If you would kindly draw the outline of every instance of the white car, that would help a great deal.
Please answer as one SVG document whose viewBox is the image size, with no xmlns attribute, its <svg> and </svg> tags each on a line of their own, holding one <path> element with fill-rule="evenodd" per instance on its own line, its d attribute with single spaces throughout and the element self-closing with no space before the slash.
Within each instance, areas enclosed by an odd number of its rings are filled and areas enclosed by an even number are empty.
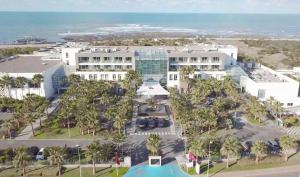
<svg viewBox="0 0 300 177">
<path fill-rule="evenodd" d="M 36 156 L 36 160 L 44 160 L 45 159 L 44 154 L 44 148 L 41 148 L 37 154 Z"/>
</svg>

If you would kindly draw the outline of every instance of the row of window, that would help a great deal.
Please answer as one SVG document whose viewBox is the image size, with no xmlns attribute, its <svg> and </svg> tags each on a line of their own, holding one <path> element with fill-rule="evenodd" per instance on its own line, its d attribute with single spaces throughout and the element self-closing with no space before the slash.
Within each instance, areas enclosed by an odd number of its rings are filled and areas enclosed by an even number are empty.
<svg viewBox="0 0 300 177">
<path fill-rule="evenodd" d="M 209 69 L 214 70 L 218 70 L 222 69 L 221 66 L 222 65 L 190 65 L 197 70 L 211 70 Z M 170 67 L 170 71 L 176 71 L 180 69 L 181 67 L 185 67 L 183 66 L 177 66 L 171 65 Z"/>
<path fill-rule="evenodd" d="M 102 70 L 100 69 L 109 70 L 128 70 L 132 69 L 132 66 L 130 65 L 122 66 L 124 65 L 79 65 L 79 70 Z"/>
<path fill-rule="evenodd" d="M 85 75 L 86 76 L 85 74 L 82 74 L 80 75 L 81 79 L 97 80 L 101 79 L 99 80 L 109 80 L 109 74 L 88 74 L 86 79 Z M 123 79 L 122 74 L 112 74 L 112 80 L 117 81 L 117 80 L 121 80 Z"/>
<path fill-rule="evenodd" d="M 170 74 L 169 76 L 169 80 L 174 80 L 174 81 L 178 80 L 178 74 Z"/>
<path fill-rule="evenodd" d="M 191 57 L 189 61 L 192 62 L 200 62 L 205 63 L 209 62 L 209 58 L 207 57 Z M 169 60 L 171 62 L 188 62 L 188 57 L 170 57 Z M 220 58 L 218 57 L 212 57 L 210 61 L 213 62 L 220 62 Z"/>
<path fill-rule="evenodd" d="M 132 57 L 78 57 L 78 61 L 79 63 L 90 62 L 102 62 L 100 61 L 105 62 L 132 62 Z"/>
</svg>

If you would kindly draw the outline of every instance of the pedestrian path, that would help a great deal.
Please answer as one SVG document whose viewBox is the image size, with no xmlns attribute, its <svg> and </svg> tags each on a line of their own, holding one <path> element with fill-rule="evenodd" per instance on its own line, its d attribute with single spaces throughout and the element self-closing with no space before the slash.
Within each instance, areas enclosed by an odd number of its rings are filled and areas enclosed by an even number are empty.
<svg viewBox="0 0 300 177">
<path fill-rule="evenodd" d="M 26 140 L 31 139 L 29 138 L 33 136 L 32 132 L 32 128 L 31 125 L 27 125 L 22 131 L 15 139 L 16 140 Z M 59 105 L 59 99 L 57 95 L 55 98 L 50 104 L 46 111 L 47 114 L 49 115 L 56 111 Z M 35 119 L 37 120 L 33 123 L 33 129 L 37 130 L 40 126 L 40 122 L 39 119 Z M 44 115 L 41 119 L 42 122 L 47 119 L 46 115 L 45 117 Z"/>
<path fill-rule="evenodd" d="M 284 128 L 282 129 L 283 133 L 285 133 L 289 135 L 293 135 L 300 136 L 300 127 L 290 127 L 288 128 Z"/>
<path fill-rule="evenodd" d="M 135 133 L 130 133 L 131 136 L 135 135 L 138 136 L 146 136 L 152 134 L 160 135 L 161 136 L 165 136 L 176 135 L 176 133 L 174 132 L 137 132 Z"/>
</svg>

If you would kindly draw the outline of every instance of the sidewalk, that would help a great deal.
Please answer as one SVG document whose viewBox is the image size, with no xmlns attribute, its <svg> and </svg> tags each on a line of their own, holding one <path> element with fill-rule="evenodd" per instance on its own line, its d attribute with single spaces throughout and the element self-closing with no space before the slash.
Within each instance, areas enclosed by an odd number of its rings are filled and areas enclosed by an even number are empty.
<svg viewBox="0 0 300 177">
<path fill-rule="evenodd" d="M 210 174 L 211 177 L 252 177 L 261 176 L 261 177 L 265 176 L 282 174 L 282 176 L 286 176 L 283 174 L 288 173 L 294 173 L 292 172 L 299 173 L 300 175 L 300 165 L 294 165 L 292 166 L 280 167 L 264 169 L 254 170 L 243 171 L 227 172 L 222 172 L 215 174 Z M 201 174 L 203 175 L 195 175 L 195 177 L 206 177 L 206 174 Z"/>
<path fill-rule="evenodd" d="M 32 138 L 33 133 L 32 135 L 32 130 L 31 125 L 27 125 L 23 130 L 15 139 L 16 140 L 26 140 L 30 139 L 31 136 Z M 51 115 L 57 108 L 59 104 L 59 97 L 60 96 L 56 95 L 54 100 L 52 101 L 47 109 L 48 115 Z M 40 127 L 40 120 L 38 119 L 33 123 L 33 127 L 35 130 Z M 45 116 L 41 118 L 42 122 L 48 118 Z"/>
</svg>

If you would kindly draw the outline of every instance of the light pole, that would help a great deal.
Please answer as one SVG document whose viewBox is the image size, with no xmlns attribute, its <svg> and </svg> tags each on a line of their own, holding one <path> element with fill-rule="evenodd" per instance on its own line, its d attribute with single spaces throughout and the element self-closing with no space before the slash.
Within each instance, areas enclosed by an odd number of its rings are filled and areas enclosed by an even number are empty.
<svg viewBox="0 0 300 177">
<path fill-rule="evenodd" d="M 209 152 L 208 159 L 208 166 L 207 173 L 207 177 L 209 177 L 209 173 L 210 163 L 210 146 L 212 143 L 212 141 L 210 141 L 209 144 L 209 149 L 208 154 Z"/>
<path fill-rule="evenodd" d="M 78 152 L 79 165 L 80 177 L 82 177 L 81 164 L 80 151 L 80 145 L 76 145 Z"/>
</svg>

